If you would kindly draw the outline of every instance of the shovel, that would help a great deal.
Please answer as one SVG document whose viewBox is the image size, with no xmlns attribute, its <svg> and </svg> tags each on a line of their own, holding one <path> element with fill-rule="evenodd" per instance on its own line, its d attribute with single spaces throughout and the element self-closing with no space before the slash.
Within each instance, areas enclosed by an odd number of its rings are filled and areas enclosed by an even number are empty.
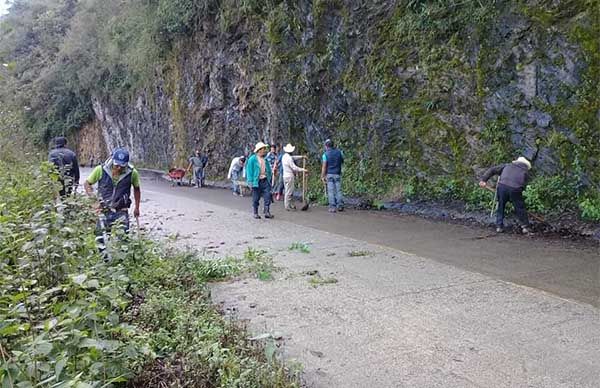
<svg viewBox="0 0 600 388">
<path fill-rule="evenodd" d="M 303 204 L 301 208 L 302 211 L 307 211 L 309 207 L 309 203 L 306 199 L 306 185 L 307 187 L 306 171 L 302 171 L 302 196 Z M 305 169 L 306 163 L 306 159 L 307 158 L 303 157 L 303 161 L 302 166 L 303 164 L 303 169 Z"/>
<path fill-rule="evenodd" d="M 139 216 L 134 218 L 136 219 L 137 231 L 136 229 L 137 238 L 140 239 L 141 232 L 141 228 Z"/>
</svg>

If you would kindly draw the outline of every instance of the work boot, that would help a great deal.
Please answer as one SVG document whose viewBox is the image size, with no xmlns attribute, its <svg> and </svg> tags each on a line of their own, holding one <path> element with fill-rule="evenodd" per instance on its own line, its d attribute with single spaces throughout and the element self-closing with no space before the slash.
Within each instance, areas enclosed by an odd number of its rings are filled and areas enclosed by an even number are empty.
<svg viewBox="0 0 600 388">
<path fill-rule="evenodd" d="M 275 216 L 271 215 L 269 208 L 266 208 L 265 210 L 264 217 L 267 219 L 273 219 L 274 217 Z"/>
<path fill-rule="evenodd" d="M 253 217 L 255 218 L 253 219 L 261 219 L 261 217 L 258 213 L 254 213 Z"/>
</svg>

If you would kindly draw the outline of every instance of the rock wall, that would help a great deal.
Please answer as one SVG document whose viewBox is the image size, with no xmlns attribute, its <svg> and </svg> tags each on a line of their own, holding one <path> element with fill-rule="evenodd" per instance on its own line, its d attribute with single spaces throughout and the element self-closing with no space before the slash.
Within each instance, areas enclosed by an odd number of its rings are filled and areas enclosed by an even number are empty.
<svg viewBox="0 0 600 388">
<path fill-rule="evenodd" d="M 346 173 L 350 194 L 374 193 L 382 197 L 415 180 L 463 185 L 475 182 L 475 175 L 489 164 L 507 161 L 521 154 L 533 160 L 536 171 L 542 174 L 572 174 L 583 186 L 600 184 L 600 109 L 598 84 L 600 74 L 598 6 L 597 1 L 479 1 L 445 2 L 419 1 L 298 0 L 273 2 L 273 7 L 266 11 L 221 9 L 220 13 L 204 19 L 193 36 L 177 42 L 167 63 L 150 86 L 127 101 L 115 101 L 109 96 L 96 96 L 93 105 L 108 150 L 120 144 L 131 148 L 137 164 L 162 168 L 183 163 L 196 147 L 209 152 L 211 174 L 224 174 L 232 156 L 250 151 L 253 143 L 260 140 L 271 143 L 294 142 L 317 159 L 323 139 L 331 137 L 341 144 L 348 157 Z"/>
<path fill-rule="evenodd" d="M 76 150 L 80 165 L 88 166 L 100 163 L 108 157 L 109 153 L 106 144 L 106 138 L 103 132 L 103 128 L 100 124 L 100 121 L 97 120 L 87 125 L 78 133 L 73 141 L 69 140 L 69 144 L 74 144 L 78 145 Z"/>
</svg>

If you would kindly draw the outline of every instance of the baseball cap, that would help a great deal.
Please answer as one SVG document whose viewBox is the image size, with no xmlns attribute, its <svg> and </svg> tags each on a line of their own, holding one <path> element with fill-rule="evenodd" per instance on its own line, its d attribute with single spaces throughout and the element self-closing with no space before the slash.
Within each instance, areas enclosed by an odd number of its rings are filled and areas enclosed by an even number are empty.
<svg viewBox="0 0 600 388">
<path fill-rule="evenodd" d="M 129 153 L 126 149 L 122 148 L 118 148 L 113 151 L 112 157 L 114 165 L 123 166 L 127 166 L 127 165 L 129 161 Z"/>
</svg>

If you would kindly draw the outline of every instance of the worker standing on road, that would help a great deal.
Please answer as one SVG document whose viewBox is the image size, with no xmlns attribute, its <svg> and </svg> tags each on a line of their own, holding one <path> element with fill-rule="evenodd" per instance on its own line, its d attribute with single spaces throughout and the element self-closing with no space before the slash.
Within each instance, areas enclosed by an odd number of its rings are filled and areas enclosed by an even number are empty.
<svg viewBox="0 0 600 388">
<path fill-rule="evenodd" d="M 197 188 L 203 187 L 205 178 L 205 169 L 207 165 L 208 161 L 208 157 L 201 154 L 200 150 L 196 150 L 195 155 L 189 158 L 189 164 L 186 170 L 187 174 L 193 167 L 193 175 L 195 184 Z"/>
<path fill-rule="evenodd" d="M 78 187 L 80 176 L 80 170 L 76 154 L 71 150 L 66 147 L 67 141 L 65 137 L 58 137 L 54 139 L 54 148 L 49 152 L 48 161 L 55 165 L 59 173 L 59 180 L 61 184 L 61 188 L 59 194 L 63 197 L 71 194 Z"/>
<path fill-rule="evenodd" d="M 266 159 L 269 164 L 271 168 L 272 173 L 271 184 L 271 202 L 273 202 L 274 198 L 273 194 L 275 194 L 277 174 L 277 172 L 275 168 L 278 160 L 278 147 L 275 145 L 270 145 L 270 151 L 266 154 Z"/>
<path fill-rule="evenodd" d="M 252 189 L 253 203 L 253 215 L 256 220 L 261 218 L 258 212 L 260 198 L 263 197 L 264 207 L 264 217 L 271 220 L 273 217 L 270 212 L 271 196 L 271 186 L 272 172 L 270 164 L 266 160 L 265 156 L 267 152 L 268 145 L 262 142 L 260 142 L 255 145 L 254 152 L 248 159 L 246 167 L 246 177 L 248 184 Z"/>
<path fill-rule="evenodd" d="M 332 140 L 328 139 L 325 142 L 325 151 L 322 157 L 322 162 L 321 179 L 326 185 L 329 207 L 329 212 L 333 213 L 344 210 L 344 204 L 343 200 L 341 175 L 344 158 L 342 151 L 336 148 Z"/>
<path fill-rule="evenodd" d="M 275 164 L 275 168 L 274 173 L 276 173 L 276 183 L 274 191 L 275 195 L 275 200 L 280 201 L 282 200 L 284 191 L 283 167 L 282 161 L 284 152 L 280 152 L 277 160 Z"/>
<path fill-rule="evenodd" d="M 241 195 L 239 183 L 240 178 L 242 177 L 242 173 L 244 169 L 246 159 L 247 158 L 243 155 L 234 158 L 231 163 L 230 166 L 227 177 L 228 180 L 231 180 L 232 186 L 233 195 Z"/>
<path fill-rule="evenodd" d="M 520 157 L 511 163 L 494 166 L 487 170 L 481 178 L 479 183 L 480 187 L 485 188 L 489 179 L 493 176 L 500 175 L 496 190 L 496 197 L 498 201 L 498 205 L 496 219 L 496 230 L 499 234 L 504 231 L 504 219 L 505 207 L 508 202 L 512 202 L 523 233 L 529 235 L 529 221 L 523 197 L 523 192 L 529 179 L 529 172 L 532 167 L 530 161 L 524 157 Z"/>
<path fill-rule="evenodd" d="M 291 153 L 295 152 L 295 147 L 288 143 L 283 149 L 284 153 L 282 158 L 284 189 L 284 206 L 286 210 L 296 210 L 293 196 L 295 185 L 295 174 L 299 172 L 307 172 L 307 170 L 299 167 L 295 164 L 295 160 L 300 160 L 304 158 L 304 156 L 292 156 Z"/>
</svg>

